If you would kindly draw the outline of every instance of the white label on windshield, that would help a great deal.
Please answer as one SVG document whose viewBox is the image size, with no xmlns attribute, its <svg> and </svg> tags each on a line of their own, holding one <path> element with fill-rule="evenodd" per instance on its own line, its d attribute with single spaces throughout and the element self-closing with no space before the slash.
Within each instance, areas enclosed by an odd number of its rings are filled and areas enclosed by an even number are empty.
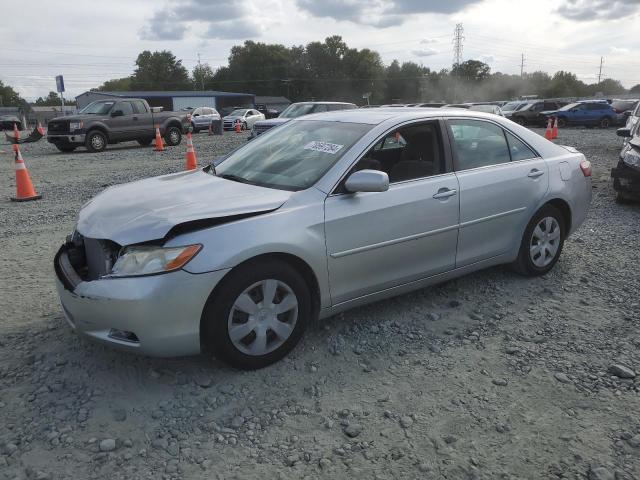
<svg viewBox="0 0 640 480">
<path fill-rule="evenodd" d="M 329 143 L 325 142 L 317 141 L 313 141 L 305 145 L 304 149 L 309 150 L 332 154 L 335 154 L 343 148 L 343 145 Z"/>
</svg>

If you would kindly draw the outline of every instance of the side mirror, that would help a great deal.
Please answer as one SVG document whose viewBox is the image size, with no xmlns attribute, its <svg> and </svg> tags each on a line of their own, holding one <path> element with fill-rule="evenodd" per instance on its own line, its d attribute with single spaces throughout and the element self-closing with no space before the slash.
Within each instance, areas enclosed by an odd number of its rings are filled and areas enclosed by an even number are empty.
<svg viewBox="0 0 640 480">
<path fill-rule="evenodd" d="M 619 128 L 621 129 L 617 129 L 617 136 L 625 138 L 630 138 L 632 137 L 630 128 Z"/>
<path fill-rule="evenodd" d="M 628 110 L 624 112 L 623 111 L 623 115 L 626 117 L 630 117 L 632 113 L 632 111 L 630 110 Z"/>
<path fill-rule="evenodd" d="M 111 117 L 115 117 L 124 116 L 124 112 L 121 110 L 116 110 L 111 112 Z"/>
<path fill-rule="evenodd" d="M 383 192 L 388 190 L 389 186 L 389 178 L 386 172 L 375 170 L 369 170 L 365 169 L 352 173 L 347 179 L 345 183 L 345 187 L 347 191 L 352 193 L 361 192 Z"/>
</svg>

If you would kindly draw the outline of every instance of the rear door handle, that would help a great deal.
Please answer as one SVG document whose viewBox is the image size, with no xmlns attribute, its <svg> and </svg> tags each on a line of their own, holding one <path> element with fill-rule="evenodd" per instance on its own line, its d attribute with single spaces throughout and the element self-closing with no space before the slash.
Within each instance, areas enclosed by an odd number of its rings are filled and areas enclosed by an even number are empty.
<svg viewBox="0 0 640 480">
<path fill-rule="evenodd" d="M 543 173 L 545 172 L 535 169 L 534 169 L 530 171 L 528 175 L 529 178 L 537 178 L 545 174 Z"/>
<path fill-rule="evenodd" d="M 435 199 L 443 199 L 448 198 L 457 194 L 457 190 L 453 189 L 444 188 L 440 188 L 437 193 L 433 195 L 434 200 Z"/>
</svg>

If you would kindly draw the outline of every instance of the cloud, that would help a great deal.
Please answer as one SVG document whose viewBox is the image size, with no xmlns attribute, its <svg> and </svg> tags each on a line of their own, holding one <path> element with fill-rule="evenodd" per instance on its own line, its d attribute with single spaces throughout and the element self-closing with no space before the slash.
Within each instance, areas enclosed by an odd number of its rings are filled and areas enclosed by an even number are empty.
<svg viewBox="0 0 640 480">
<path fill-rule="evenodd" d="M 338 21 L 349 21 L 354 23 L 382 28 L 400 25 L 412 17 L 408 15 L 429 14 L 449 14 L 458 12 L 474 4 L 480 3 L 485 0 L 372 0 L 295 0 L 298 7 L 316 17 L 332 18 Z"/>
<path fill-rule="evenodd" d="M 142 28 L 139 33 L 140 38 L 147 40 L 178 40 L 183 39 L 191 23 L 195 22 L 204 23 L 204 28 L 197 28 L 198 36 L 208 38 L 231 39 L 245 39 L 260 35 L 260 29 L 249 17 L 248 13 L 241 4 L 219 0 L 179 0 L 171 5 L 155 12 L 151 18 L 148 25 Z"/>
<path fill-rule="evenodd" d="M 420 40 L 420 44 L 429 44 L 438 43 L 438 40 L 434 39 L 427 38 Z"/>
<path fill-rule="evenodd" d="M 570 20 L 585 21 L 603 19 L 607 20 L 614 19 L 619 19 L 636 12 L 640 9 L 640 2 L 637 0 L 567 0 L 556 10 L 560 15 Z"/>
<path fill-rule="evenodd" d="M 495 60 L 495 56 L 488 54 L 482 54 L 480 58 L 482 62 L 489 64 L 494 63 L 496 59 Z"/>
<path fill-rule="evenodd" d="M 425 48 L 423 49 L 411 50 L 411 54 L 418 57 L 426 57 L 430 56 L 435 55 L 438 53 L 435 49 L 429 48 Z"/>
<path fill-rule="evenodd" d="M 620 54 L 625 55 L 623 54 L 628 54 L 632 51 L 628 48 L 622 47 L 617 47 L 614 46 L 610 47 L 610 52 L 613 54 Z"/>
</svg>

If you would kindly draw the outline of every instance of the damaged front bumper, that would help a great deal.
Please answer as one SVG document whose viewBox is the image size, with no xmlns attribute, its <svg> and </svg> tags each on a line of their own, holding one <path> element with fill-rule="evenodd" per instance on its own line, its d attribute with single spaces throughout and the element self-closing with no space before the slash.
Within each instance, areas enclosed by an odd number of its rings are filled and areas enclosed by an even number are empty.
<svg viewBox="0 0 640 480">
<path fill-rule="evenodd" d="M 611 170 L 611 176 L 613 179 L 613 186 L 614 190 L 626 196 L 632 197 L 640 199 L 640 167 L 633 167 L 629 165 L 622 160 L 620 160 L 617 166 Z"/>
<path fill-rule="evenodd" d="M 156 357 L 170 357 L 199 354 L 201 350 L 200 337 L 201 316 L 209 294 L 229 270 L 222 270 L 200 274 L 192 274 L 182 270 L 155 275 L 121 278 L 107 278 L 92 280 L 83 279 L 71 263 L 68 252 L 75 247 L 71 244 L 65 244 L 56 254 L 54 262 L 57 289 L 65 317 L 73 329 L 82 336 L 127 351 Z"/>
<path fill-rule="evenodd" d="M 83 132 L 79 134 L 59 135 L 48 135 L 46 140 L 50 143 L 59 145 L 63 146 L 68 145 L 84 145 L 86 136 Z"/>
</svg>

